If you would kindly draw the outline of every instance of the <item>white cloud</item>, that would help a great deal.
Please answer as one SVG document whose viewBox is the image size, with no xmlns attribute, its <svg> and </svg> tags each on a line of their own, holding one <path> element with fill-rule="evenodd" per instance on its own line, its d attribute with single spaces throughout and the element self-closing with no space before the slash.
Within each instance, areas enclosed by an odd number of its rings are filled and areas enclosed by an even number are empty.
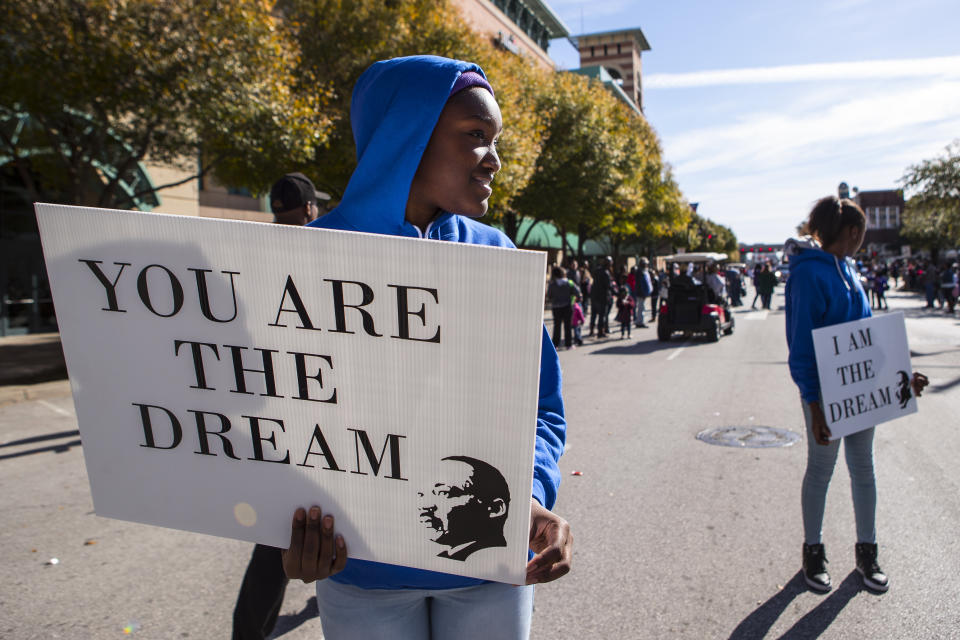
<svg viewBox="0 0 960 640">
<path fill-rule="evenodd" d="M 674 165 L 679 184 L 689 200 L 701 202 L 701 214 L 731 227 L 742 242 L 777 242 L 792 233 L 816 199 L 834 191 L 841 179 L 864 190 L 894 188 L 908 165 L 941 154 L 944 146 L 960 134 L 960 78 L 939 78 L 869 81 L 719 90 L 712 88 L 682 96 L 670 93 L 672 132 L 662 131 L 665 157 Z M 728 94 L 739 95 L 739 104 L 724 107 Z M 710 123 L 705 126 L 684 126 L 684 121 Z"/>
<path fill-rule="evenodd" d="M 927 82 L 918 87 L 913 85 L 892 91 L 887 84 L 868 93 L 850 93 L 853 97 L 814 109 L 809 94 L 804 110 L 791 110 L 789 103 L 781 111 L 734 115 L 731 123 L 685 131 L 677 135 L 665 137 L 664 144 L 667 156 L 680 172 L 685 174 L 736 167 L 740 170 L 767 169 L 773 166 L 791 166 L 804 161 L 829 159 L 845 149 L 864 148 L 897 148 L 896 141 L 909 141 L 919 127 L 935 129 L 945 135 L 944 144 L 960 130 L 960 81 Z"/>
<path fill-rule="evenodd" d="M 835 80 L 860 80 L 874 78 L 888 79 L 914 77 L 936 77 L 955 78 L 960 77 L 960 55 L 947 57 L 826 63 L 702 71 L 693 72 L 652 74 L 644 78 L 644 89 L 686 88 L 712 86 L 806 82 L 810 81 L 819 82 Z"/>
</svg>

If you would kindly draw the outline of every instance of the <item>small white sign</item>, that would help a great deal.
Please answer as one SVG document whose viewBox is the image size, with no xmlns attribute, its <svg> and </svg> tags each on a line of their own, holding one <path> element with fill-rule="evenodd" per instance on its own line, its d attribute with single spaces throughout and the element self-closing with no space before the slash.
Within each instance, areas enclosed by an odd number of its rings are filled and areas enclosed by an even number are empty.
<svg viewBox="0 0 960 640">
<path fill-rule="evenodd" d="M 525 580 L 541 348 L 545 255 L 537 252 L 267 224 L 38 204 L 37 216 L 97 515 L 287 547 L 294 508 L 316 504 L 333 515 L 353 557 L 517 584 Z"/>
<path fill-rule="evenodd" d="M 910 385 L 912 374 L 904 318 L 902 312 L 898 312 L 816 329 L 812 332 L 825 417 L 834 439 L 916 412 L 918 407 Z"/>
</svg>

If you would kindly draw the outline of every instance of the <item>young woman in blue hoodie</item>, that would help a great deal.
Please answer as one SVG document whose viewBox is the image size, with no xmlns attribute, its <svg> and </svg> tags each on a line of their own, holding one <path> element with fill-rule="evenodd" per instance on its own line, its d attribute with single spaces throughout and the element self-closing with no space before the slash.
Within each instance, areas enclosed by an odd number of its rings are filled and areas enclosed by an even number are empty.
<svg viewBox="0 0 960 640">
<path fill-rule="evenodd" d="M 486 214 L 492 181 L 501 166 L 496 147 L 503 121 L 492 89 L 478 65 L 434 56 L 416 56 L 376 62 L 359 77 L 351 101 L 351 120 L 359 161 L 339 206 L 308 226 L 513 248 L 505 234 L 473 220 Z M 289 577 L 317 583 L 317 599 L 325 638 L 414 639 L 527 638 L 533 604 L 533 584 L 554 580 L 569 572 L 573 542 L 568 523 L 550 511 L 556 499 L 560 476 L 557 464 L 565 443 L 565 424 L 558 355 L 544 329 L 541 351 L 538 416 L 536 434 L 530 537 L 531 558 L 527 566 L 526 586 L 516 586 L 349 558 L 346 542 L 336 533 L 333 517 L 316 506 L 294 513 L 290 548 L 284 552 L 284 569 Z"/>
<path fill-rule="evenodd" d="M 806 583 L 816 592 L 825 593 L 832 589 L 822 538 L 822 525 L 827 491 L 839 451 L 840 439 L 833 440 L 823 411 L 812 336 L 813 329 L 871 317 L 871 308 L 856 273 L 847 260 L 859 250 L 866 231 L 866 216 L 855 202 L 830 196 L 817 201 L 806 224 L 812 237 L 788 240 L 784 249 L 791 268 L 786 287 L 786 328 L 791 376 L 799 388 L 807 430 L 808 454 L 806 472 L 803 479 L 801 498 L 804 531 L 803 572 Z M 879 567 L 875 523 L 877 496 L 873 456 L 874 427 L 842 437 L 851 482 L 858 542 L 855 546 L 856 566 L 868 588 L 881 592 L 888 590 L 888 578 Z M 919 397 L 928 380 L 921 374 L 915 374 L 912 384 L 915 395 Z"/>
</svg>

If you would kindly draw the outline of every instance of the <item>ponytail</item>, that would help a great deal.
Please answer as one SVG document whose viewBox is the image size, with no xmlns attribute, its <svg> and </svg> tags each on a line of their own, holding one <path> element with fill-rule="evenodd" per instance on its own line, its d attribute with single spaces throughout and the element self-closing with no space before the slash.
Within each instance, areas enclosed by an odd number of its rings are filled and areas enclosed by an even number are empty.
<svg viewBox="0 0 960 640">
<path fill-rule="evenodd" d="M 866 216 L 860 207 L 853 201 L 849 199 L 839 199 L 834 196 L 828 196 L 817 201 L 810 213 L 807 223 L 807 228 L 820 242 L 823 247 L 831 246 L 840 236 L 843 229 L 853 226 L 859 229 L 864 229 L 866 225 Z"/>
</svg>

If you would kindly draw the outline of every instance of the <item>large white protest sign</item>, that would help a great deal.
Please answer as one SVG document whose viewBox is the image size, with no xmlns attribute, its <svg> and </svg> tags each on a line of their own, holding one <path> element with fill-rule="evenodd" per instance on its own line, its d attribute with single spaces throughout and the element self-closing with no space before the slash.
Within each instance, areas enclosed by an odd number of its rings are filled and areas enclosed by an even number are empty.
<svg viewBox="0 0 960 640">
<path fill-rule="evenodd" d="M 333 515 L 353 557 L 513 583 L 524 583 L 537 412 L 545 256 L 537 252 L 273 225 L 39 204 L 36 212 L 71 383 L 95 509 L 98 515 L 287 547 L 294 508 L 316 504 Z M 446 517 L 459 492 L 484 500 L 486 519 Z"/>
<path fill-rule="evenodd" d="M 812 331 L 824 412 L 828 425 L 834 439 L 916 412 L 917 404 L 910 387 L 911 372 L 910 357 L 903 314 L 898 312 L 821 328 Z"/>
</svg>

